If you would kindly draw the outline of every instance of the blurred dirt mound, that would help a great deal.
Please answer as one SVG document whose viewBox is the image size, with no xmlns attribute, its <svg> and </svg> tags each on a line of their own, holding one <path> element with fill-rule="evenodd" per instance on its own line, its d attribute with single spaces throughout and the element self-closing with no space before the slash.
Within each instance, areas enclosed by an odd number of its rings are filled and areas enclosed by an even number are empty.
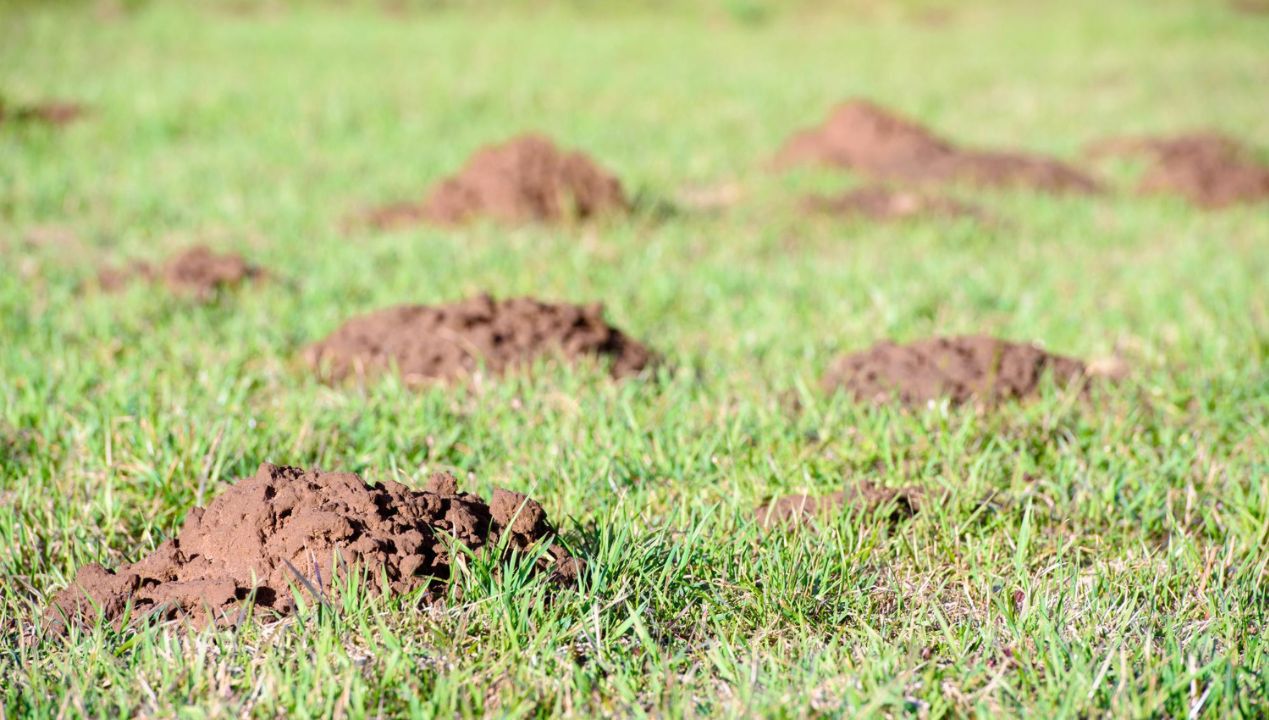
<svg viewBox="0 0 1269 720">
<path fill-rule="evenodd" d="M 86 114 L 86 108 L 80 104 L 69 102 L 49 102 L 36 104 L 16 106 L 7 104 L 0 98 L 0 125 L 8 122 L 26 124 L 38 124 L 61 127 L 79 119 Z"/>
<path fill-rule="evenodd" d="M 580 305 L 544 302 L 530 297 L 496 300 L 485 294 L 439 306 L 407 305 L 388 308 L 351 319 L 325 339 L 307 348 L 305 360 L 325 378 L 333 381 L 376 374 L 395 368 L 409 385 L 456 380 L 483 368 L 495 376 L 529 365 L 538 358 L 557 357 L 571 363 L 588 357 L 608 362 L 611 374 L 618 378 L 636 374 L 652 363 L 652 352 L 604 321 L 602 304 Z"/>
<path fill-rule="evenodd" d="M 263 270 L 247 262 L 242 256 L 232 253 L 218 253 L 203 245 L 197 245 L 177 254 L 158 266 L 140 261 L 135 261 L 123 267 L 104 267 L 97 274 L 97 285 L 103 292 L 118 292 L 137 281 L 160 282 L 174 293 L 204 300 L 212 298 L 220 291 L 235 287 L 246 281 L 261 279 L 268 275 Z"/>
<path fill-rule="evenodd" d="M 821 126 L 795 133 L 775 156 L 774 166 L 781 168 L 802 164 L 815 164 L 848 168 L 879 179 L 909 182 L 957 182 L 996 187 L 1024 187 L 1051 192 L 1097 192 L 1101 189 L 1095 180 L 1062 162 L 1039 155 L 1014 152 L 986 151 L 960 148 L 912 121 L 866 100 L 854 99 L 839 105 Z"/>
<path fill-rule="evenodd" d="M 1197 132 L 1170 137 L 1117 138 L 1090 146 L 1090 154 L 1097 156 L 1120 155 L 1149 157 L 1151 164 L 1140 181 L 1141 192 L 1180 195 L 1198 207 L 1216 209 L 1236 204 L 1269 201 L 1269 167 L 1257 161 L 1252 151 L 1231 137 L 1216 132 Z"/>
<path fill-rule="evenodd" d="M 1081 380 L 1086 374 L 1084 363 L 1077 360 L 1048 353 L 1034 345 L 1015 343 L 985 336 L 932 337 L 905 345 L 883 342 L 867 350 L 839 357 L 829 368 L 822 381 L 826 391 L 846 390 L 861 402 L 897 401 L 908 406 L 920 406 L 945 397 L 956 405 L 973 399 L 988 404 L 1031 397 L 1039 392 L 1047 374 L 1057 385 L 1064 386 Z"/>
<path fill-rule="evenodd" d="M 883 186 L 867 186 L 834 196 L 811 195 L 803 199 L 803 207 L 812 212 L 847 217 L 858 217 L 881 222 L 905 220 L 916 218 L 938 218 L 983 217 L 978 208 L 953 198 L 926 193 Z"/>
<path fill-rule="evenodd" d="M 792 526 L 823 519 L 849 505 L 857 505 L 872 513 L 885 506 L 893 506 L 889 520 L 896 521 L 911 517 L 919 510 L 924 493 L 916 487 L 891 488 L 881 487 L 867 480 L 845 490 L 818 497 L 804 494 L 795 494 L 768 500 L 754 510 L 754 521 L 765 528 L 780 526 Z"/>
<path fill-rule="evenodd" d="M 386 577 L 389 591 L 401 594 L 425 587 L 433 601 L 450 575 L 453 559 L 444 538 L 451 536 L 477 551 L 492 552 L 505 537 L 508 551 L 522 552 L 555 534 L 539 504 L 517 493 L 496 489 L 489 504 L 473 494 L 459 493 L 453 476 L 434 474 L 423 491 L 415 491 L 390 480 L 372 488 L 354 474 L 316 471 L 262 464 L 253 477 L 241 480 L 203 508 L 191 509 L 179 534 L 141 560 L 112 571 L 94 563 L 81 568 L 70 586 L 55 596 L 45 615 L 56 629 L 68 622 L 93 622 L 100 607 L 108 621 L 118 621 L 129 603 L 135 619 L 153 614 L 163 619 L 187 619 L 198 625 L 235 623 L 245 600 L 253 598 L 256 607 L 281 616 L 296 610 L 292 588 L 311 606 L 329 600 L 353 567 L 360 568 L 370 590 L 381 591 L 380 579 Z M 561 581 L 574 581 L 582 563 L 554 545 L 537 565 Z"/>
<path fill-rule="evenodd" d="M 578 221 L 628 209 L 628 203 L 619 181 L 583 152 L 562 150 L 544 135 L 529 134 L 477 151 L 457 174 L 441 182 L 422 203 L 397 203 L 373 211 L 366 216 L 369 223 L 382 228 L 429 222 L 439 224 L 457 224 L 483 217 L 510 224 Z"/>
</svg>

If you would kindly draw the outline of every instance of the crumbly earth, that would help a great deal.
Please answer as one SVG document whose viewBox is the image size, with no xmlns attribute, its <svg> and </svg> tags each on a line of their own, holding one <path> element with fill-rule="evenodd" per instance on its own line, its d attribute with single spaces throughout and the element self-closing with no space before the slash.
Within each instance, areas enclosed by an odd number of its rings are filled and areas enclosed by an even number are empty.
<svg viewBox="0 0 1269 720">
<path fill-rule="evenodd" d="M 87 110 L 78 103 L 54 101 L 28 105 L 17 106 L 7 105 L 0 99 L 0 125 L 7 122 L 40 124 L 54 126 L 63 126 L 81 118 Z"/>
<path fill-rule="evenodd" d="M 536 359 L 554 356 L 570 362 L 591 358 L 607 361 L 613 378 L 637 374 L 653 362 L 652 352 L 604 321 L 602 304 L 582 305 L 546 302 L 527 297 L 496 300 L 485 294 L 449 304 L 436 306 L 407 305 L 388 308 L 351 319 L 325 339 L 307 348 L 305 359 L 324 378 L 335 381 L 351 377 L 363 377 L 396 368 L 408 385 L 465 378 L 482 369 L 496 376 L 529 365 Z"/>
<path fill-rule="evenodd" d="M 782 168 L 802 164 L 814 164 L 848 168 L 878 179 L 905 182 L 960 183 L 996 187 L 1026 187 L 1040 191 L 1094 193 L 1100 190 L 1099 184 L 1086 174 L 1057 160 L 1035 154 L 1007 151 L 990 151 L 961 148 L 910 120 L 863 99 L 852 99 L 838 106 L 822 125 L 794 134 L 776 155 L 775 165 Z"/>
<path fill-rule="evenodd" d="M 1096 144 L 1090 150 L 1093 155 L 1124 155 L 1149 157 L 1151 164 L 1139 182 L 1142 193 L 1180 195 L 1199 208 L 1216 209 L 1242 203 L 1255 203 L 1269 201 L 1269 166 L 1257 161 L 1252 150 L 1229 136 L 1215 132 L 1198 132 L 1169 137 L 1119 138 Z"/>
<path fill-rule="evenodd" d="M 905 220 L 916 218 L 942 218 L 981 217 L 982 213 L 977 207 L 950 197 L 879 185 L 858 188 L 836 196 L 811 195 L 804 199 L 803 207 L 814 213 L 846 217 L 858 217 L 880 222 Z"/>
<path fill-rule="evenodd" d="M 863 481 L 844 490 L 822 496 L 794 494 L 768 500 L 754 510 L 754 520 L 764 528 L 802 524 L 826 517 L 849 505 L 858 505 L 871 512 L 883 507 L 892 506 L 891 520 L 896 521 L 913 516 L 919 510 L 923 497 L 923 491 L 914 487 L 890 488 L 879 486 L 869 481 Z"/>
<path fill-rule="evenodd" d="M 366 219 L 374 226 L 388 228 L 412 225 L 421 222 L 440 224 L 459 224 L 479 218 L 488 218 L 508 224 L 576 221 L 627 210 L 628 203 L 619 181 L 583 152 L 563 150 L 547 137 L 537 134 L 528 134 L 479 150 L 457 174 L 443 181 L 420 203 L 396 203 L 372 211 Z"/>
<path fill-rule="evenodd" d="M 866 350 L 841 356 L 828 369 L 822 383 L 827 392 L 845 390 L 862 402 L 898 402 L 910 406 L 922 406 L 944 397 L 957 405 L 972 400 L 986 404 L 1032 397 L 1040 391 L 1047 375 L 1060 386 L 1078 382 L 1086 376 L 1085 364 L 1077 360 L 1048 353 L 1034 345 L 1015 343 L 983 336 L 926 338 L 903 346 L 885 341 Z"/>
<path fill-rule="evenodd" d="M 455 478 L 442 472 L 433 476 L 420 492 L 390 481 L 372 487 L 353 473 L 311 471 L 265 464 L 251 477 L 238 482 L 204 508 L 191 509 L 180 532 L 143 559 L 111 571 L 96 563 L 81 567 L 71 585 L 55 596 L 45 614 L 55 631 L 69 623 L 93 622 L 101 612 L 105 620 L 117 623 L 130 605 L 132 618 L 187 619 L 196 625 L 236 623 L 248 599 L 265 616 L 285 616 L 296 609 L 295 592 L 311 605 L 328 599 L 353 568 L 360 568 L 370 590 L 407 593 L 424 587 L 433 596 L 449 577 L 454 557 L 447 536 L 475 551 L 492 551 L 505 537 L 507 552 L 523 552 L 555 535 L 540 505 L 521 494 L 498 489 L 487 503 L 475 495 L 458 492 Z M 582 564 L 556 544 L 537 563 L 560 582 L 573 582 Z M 387 589 L 378 583 L 386 577 Z"/>
<path fill-rule="evenodd" d="M 142 261 L 134 261 L 123 268 L 107 267 L 98 272 L 97 287 L 106 292 L 119 291 L 136 281 L 161 282 L 174 293 L 204 300 L 214 297 L 217 292 L 237 286 L 246 281 L 265 277 L 265 272 L 235 253 L 218 253 L 203 245 L 197 245 L 175 255 L 158 267 Z"/>
</svg>

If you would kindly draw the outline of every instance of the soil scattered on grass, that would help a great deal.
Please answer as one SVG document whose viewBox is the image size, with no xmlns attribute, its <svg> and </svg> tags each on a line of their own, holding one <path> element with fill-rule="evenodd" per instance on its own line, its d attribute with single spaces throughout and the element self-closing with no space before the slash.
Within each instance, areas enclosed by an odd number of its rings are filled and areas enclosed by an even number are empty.
<svg viewBox="0 0 1269 720">
<path fill-rule="evenodd" d="M 1034 345 L 1015 343 L 983 336 L 926 338 L 903 346 L 885 341 L 867 350 L 838 357 L 823 377 L 823 386 L 827 392 L 846 390 L 861 402 L 881 402 L 896 401 L 909 406 L 921 406 L 945 397 L 957 405 L 972 399 L 987 404 L 1028 398 L 1038 394 L 1047 375 L 1060 387 L 1077 382 L 1086 376 L 1085 365 L 1077 360 L 1048 353 Z"/>
<path fill-rule="evenodd" d="M 495 376 L 529 365 L 538 358 L 556 356 L 570 363 L 589 357 L 609 362 L 610 373 L 617 378 L 637 374 L 654 361 L 651 351 L 605 322 L 601 304 L 581 305 L 550 303 L 527 297 L 498 300 L 482 295 L 439 306 L 403 305 L 352 318 L 324 340 L 309 347 L 305 354 L 306 361 L 325 378 L 333 381 L 376 374 L 395 368 L 409 385 L 461 379 L 483 368 Z"/>
<path fill-rule="evenodd" d="M 823 125 L 794 134 L 776 155 L 775 166 L 781 168 L 802 164 L 815 164 L 849 168 L 878 179 L 909 182 L 960 183 L 998 187 L 1027 187 L 1041 191 L 1094 193 L 1100 190 L 1099 184 L 1089 176 L 1057 160 L 1034 154 L 960 148 L 910 120 L 886 110 L 867 100 L 853 99 L 838 106 Z"/>
<path fill-rule="evenodd" d="M 1236 204 L 1269 201 L 1269 167 L 1257 161 L 1252 151 L 1231 137 L 1215 132 L 1197 132 L 1170 137 L 1119 138 L 1098 143 L 1090 147 L 1090 154 L 1097 156 L 1119 155 L 1148 157 L 1151 163 L 1140 181 L 1140 189 L 1142 193 L 1179 195 L 1200 208 L 1217 209 Z"/>
<path fill-rule="evenodd" d="M 36 124 L 60 127 L 79 119 L 86 113 L 86 109 L 80 104 L 69 102 L 48 102 L 36 104 L 16 106 L 10 105 L 0 99 L 0 124 L 11 122 L 17 124 Z"/>
<path fill-rule="evenodd" d="M 370 212 L 366 220 L 375 227 L 392 228 L 427 222 L 438 224 L 459 224 L 483 217 L 510 224 L 567 222 L 590 219 L 604 214 L 625 211 L 629 206 L 619 181 L 583 152 L 562 150 L 544 135 L 528 134 L 477 151 L 457 174 L 443 181 L 420 203 L 395 203 Z"/>
<path fill-rule="evenodd" d="M 913 516 L 919 510 L 924 493 L 916 487 L 888 488 L 879 486 L 869 481 L 864 481 L 845 490 L 818 497 L 805 494 L 795 494 L 772 499 L 757 507 L 754 512 L 754 521 L 764 528 L 802 524 L 824 518 L 837 512 L 847 505 L 859 505 L 869 512 L 874 512 L 882 507 L 893 506 L 889 519 L 894 522 Z"/>
<path fill-rule="evenodd" d="M 220 291 L 238 286 L 246 281 L 264 278 L 266 274 L 263 270 L 247 262 L 242 256 L 231 253 L 217 253 L 205 246 L 198 245 L 177 254 L 159 266 L 141 261 L 134 261 L 123 267 L 105 267 L 97 274 L 97 285 L 103 292 L 118 292 L 137 281 L 160 282 L 174 293 L 204 300 L 212 298 Z"/>
<path fill-rule="evenodd" d="M 71 623 L 94 622 L 99 608 L 107 621 L 118 622 L 130 603 L 133 618 L 186 619 L 197 625 L 236 623 L 246 600 L 253 599 L 258 612 L 284 617 L 297 609 L 293 589 L 311 606 L 331 599 L 352 568 L 360 568 L 369 589 L 378 593 L 384 576 L 392 593 L 407 593 L 424 587 L 429 601 L 438 600 L 455 559 L 445 537 L 452 537 L 477 552 L 494 552 L 504 540 L 508 552 L 525 552 L 556 534 L 540 505 L 522 494 L 496 489 L 488 503 L 473 494 L 459 492 L 453 475 L 434 474 L 421 492 L 391 481 L 372 487 L 353 473 L 311 471 L 263 463 L 252 478 L 242 479 L 204 508 L 191 509 L 180 532 L 143 559 L 111 571 L 96 563 L 81 567 L 70 586 L 55 596 L 45 614 L 56 631 Z M 538 562 L 538 568 L 561 582 L 574 582 L 582 564 L 556 544 Z"/>
<path fill-rule="evenodd" d="M 882 186 L 867 186 L 834 196 L 811 195 L 804 199 L 803 208 L 815 213 L 847 217 L 858 217 L 881 222 L 906 220 L 917 218 L 981 218 L 982 214 L 977 207 L 946 196 Z"/>
</svg>

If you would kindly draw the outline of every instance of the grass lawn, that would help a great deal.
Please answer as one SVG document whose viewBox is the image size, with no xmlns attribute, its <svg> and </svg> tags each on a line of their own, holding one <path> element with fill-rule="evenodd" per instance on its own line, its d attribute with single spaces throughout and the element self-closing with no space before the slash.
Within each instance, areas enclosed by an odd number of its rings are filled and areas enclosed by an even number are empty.
<svg viewBox="0 0 1269 720">
<path fill-rule="evenodd" d="M 62 129 L 0 124 L 0 717 L 653 716 L 1267 716 L 1269 708 L 1269 215 L 1262 205 L 1205 213 L 1174 199 L 1135 196 L 1131 163 L 1092 165 L 1121 192 L 1098 198 L 967 191 L 995 220 L 883 224 L 804 217 L 797 197 L 858 182 L 847 173 L 765 170 L 780 142 L 849 96 L 867 96 L 971 145 L 1031 148 L 1078 162 L 1085 143 L 1113 135 L 1219 128 L 1269 150 L 1269 16 L 1242 15 L 1219 2 L 1142 1 L 785 6 L 756 3 L 595 10 L 539 5 L 440 9 L 195 3 L 7 4 L 0 10 L 0 93 L 14 103 L 66 98 L 87 104 L 89 115 Z M 473 492 L 504 485 L 539 499 L 590 568 L 576 589 L 549 592 L 545 579 L 477 563 L 450 585 L 448 606 L 420 608 L 416 598 L 347 595 L 335 609 L 217 632 L 158 627 L 77 629 L 63 639 L 36 632 L 43 606 L 83 563 L 135 561 L 177 530 L 186 514 L 268 460 L 420 485 L 432 470 L 453 469 Z M 592 370 L 551 367 L 497 384 L 413 392 L 392 378 L 364 386 L 323 386 L 295 358 L 349 315 L 396 303 L 452 301 L 480 291 L 605 304 L 610 320 L 672 360 L 656 377 L 615 384 Z M 822 395 L 817 378 L 835 355 L 879 340 L 985 331 L 1082 358 L 1122 357 L 1132 375 L 1090 404 L 1050 388 L 1041 400 L 992 412 L 938 406 L 916 413 Z M 364 206 L 418 196 L 480 146 L 532 128 L 594 154 L 640 199 L 635 217 L 576 227 L 472 227 L 345 232 L 341 221 Z M 144 285 L 117 296 L 78 291 L 100 264 L 159 258 L 195 241 L 241 252 L 282 277 L 201 305 Z M 947 494 L 906 522 L 855 509 L 812 531 L 761 533 L 750 513 L 766 496 L 828 492 L 860 480 Z M 687 187 L 732 186 L 740 200 L 722 213 L 659 212 Z"/>
</svg>

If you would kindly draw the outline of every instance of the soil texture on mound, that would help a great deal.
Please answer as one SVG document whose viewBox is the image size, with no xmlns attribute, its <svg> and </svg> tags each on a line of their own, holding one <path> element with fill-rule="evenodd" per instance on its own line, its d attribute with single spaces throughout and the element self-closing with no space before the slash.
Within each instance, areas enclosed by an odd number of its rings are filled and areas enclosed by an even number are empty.
<svg viewBox="0 0 1269 720">
<path fill-rule="evenodd" d="M 1240 203 L 1253 203 L 1269 201 L 1269 167 L 1257 160 L 1252 150 L 1231 137 L 1215 132 L 1198 132 L 1169 137 L 1118 138 L 1095 144 L 1089 149 L 1093 156 L 1119 155 L 1148 157 L 1150 164 L 1140 181 L 1140 191 L 1149 194 L 1169 194 L 1181 196 L 1196 206 L 1207 209 L 1217 209 Z"/>
<path fill-rule="evenodd" d="M 477 151 L 457 174 L 444 180 L 420 203 L 397 203 L 374 210 L 366 216 L 369 224 L 382 228 L 402 227 L 423 222 L 450 225 L 485 218 L 509 224 L 521 224 L 535 222 L 551 223 L 586 220 L 605 214 L 626 211 L 629 206 L 620 181 L 583 152 L 563 150 L 547 137 L 529 133 Z"/>
<path fill-rule="evenodd" d="M 437 600 L 461 550 L 452 549 L 451 537 L 477 552 L 530 552 L 537 543 L 555 538 L 541 505 L 521 494 L 498 489 L 488 503 L 473 494 L 459 492 L 453 475 L 434 474 L 421 492 L 390 481 L 372 487 L 353 473 L 311 471 L 265 464 L 250 478 L 242 479 L 204 508 L 191 509 L 180 532 L 143 559 L 111 571 L 96 563 L 80 568 L 72 584 L 54 597 L 45 614 L 55 631 L 71 623 L 92 623 L 101 612 L 107 621 L 118 622 L 129 605 L 133 619 L 188 620 L 195 625 L 232 624 L 240 621 L 246 601 L 252 601 L 258 615 L 284 616 L 296 610 L 296 592 L 311 606 L 330 600 L 355 569 L 372 592 L 406 593 L 423 588 L 430 602 Z M 555 544 L 537 560 L 537 567 L 562 583 L 574 581 L 582 563 Z"/>
<path fill-rule="evenodd" d="M 813 164 L 848 168 L 878 179 L 916 183 L 961 183 L 994 187 L 1024 187 L 1047 192 L 1097 193 L 1101 188 L 1094 179 L 1067 164 L 1041 155 L 1008 151 L 991 151 L 961 148 L 912 121 L 866 100 L 852 99 L 838 106 L 821 126 L 795 133 L 777 153 L 774 163 L 778 169 L 801 164 Z"/>
<path fill-rule="evenodd" d="M 365 377 L 395 368 L 410 385 L 461 379 L 482 370 L 496 376 L 531 365 L 535 360 L 555 357 L 569 363 L 588 358 L 607 362 L 613 378 L 635 375 L 654 362 L 651 351 L 605 322 L 601 304 L 579 305 L 546 302 L 527 297 L 498 300 L 482 295 L 439 306 L 403 305 L 352 318 L 325 339 L 307 348 L 305 359 L 323 378 L 334 381 L 352 377 Z"/>
<path fill-rule="evenodd" d="M 823 378 L 823 386 L 828 393 L 844 389 L 861 402 L 898 402 L 910 406 L 922 406 L 945 397 L 956 405 L 972 400 L 986 404 L 1029 398 L 1039 393 L 1047 375 L 1059 387 L 1081 381 L 1086 377 L 1085 365 L 1077 360 L 1048 353 L 1034 345 L 1010 342 L 986 336 L 932 337 L 904 345 L 884 341 L 867 350 L 842 356 L 833 362 Z"/>
<path fill-rule="evenodd" d="M 49 102 L 16 106 L 7 104 L 0 99 L 0 124 L 8 123 L 45 125 L 57 127 L 67 125 L 81 118 L 86 112 L 85 107 L 79 104 L 70 102 Z"/>
<path fill-rule="evenodd" d="M 983 213 L 975 206 L 950 197 L 878 185 L 862 187 L 836 196 L 810 195 L 803 200 L 803 208 L 813 213 L 852 218 L 861 218 L 879 222 L 900 221 L 919 218 L 934 219 L 981 218 Z"/>
<path fill-rule="evenodd" d="M 202 300 L 212 299 L 218 292 L 238 286 L 247 281 L 266 278 L 267 273 L 245 260 L 242 256 L 232 253 L 218 253 L 205 246 L 197 245 L 177 254 L 158 266 L 142 261 L 135 261 L 123 267 L 105 267 L 97 274 L 97 285 L 103 292 L 117 292 L 138 281 L 161 283 L 174 293 Z"/>
<path fill-rule="evenodd" d="M 894 522 L 913 516 L 919 510 L 923 497 L 922 491 L 916 487 L 888 488 L 879 486 L 869 481 L 864 481 L 845 490 L 822 496 L 794 494 L 768 500 L 754 510 L 754 521 L 764 528 L 797 525 L 825 518 L 838 512 L 848 506 L 859 506 L 867 512 L 875 512 L 882 507 L 891 507 L 890 520 Z"/>
</svg>

